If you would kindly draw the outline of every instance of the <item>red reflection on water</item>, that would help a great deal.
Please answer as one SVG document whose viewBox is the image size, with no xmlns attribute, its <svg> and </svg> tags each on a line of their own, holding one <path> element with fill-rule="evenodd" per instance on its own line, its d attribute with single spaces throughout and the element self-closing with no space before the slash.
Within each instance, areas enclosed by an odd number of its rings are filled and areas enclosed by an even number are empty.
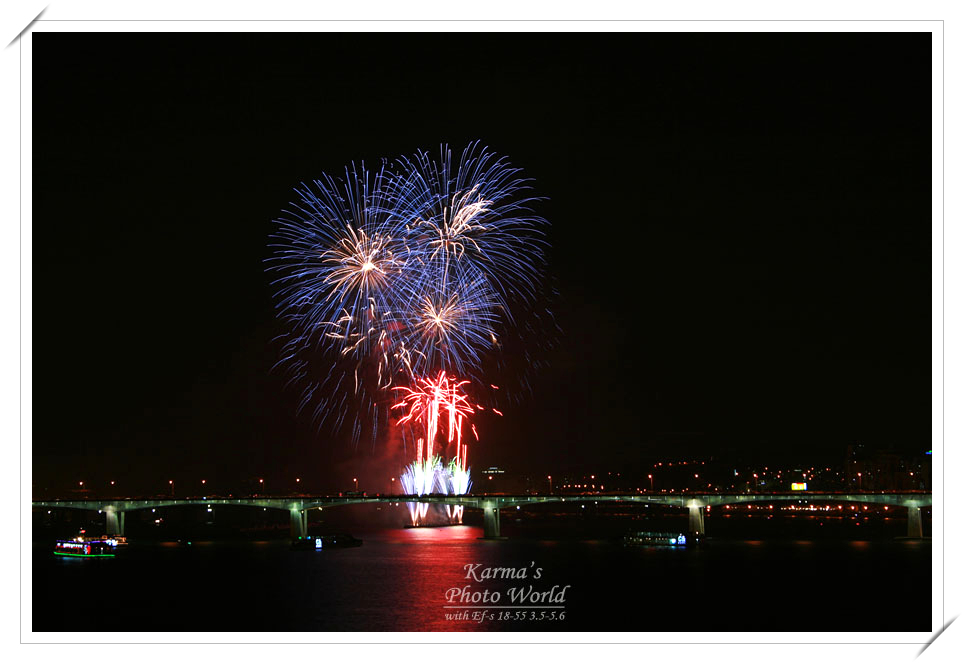
<svg viewBox="0 0 964 664">
<path fill-rule="evenodd" d="M 482 528 L 464 525 L 456 525 L 454 526 L 430 527 L 414 527 L 384 531 L 386 540 L 397 542 L 423 542 L 427 541 L 436 542 L 474 541 L 483 535 Z"/>
<path fill-rule="evenodd" d="M 459 525 L 442 527 L 422 527 L 385 530 L 371 535 L 391 546 L 406 547 L 395 552 L 397 558 L 406 560 L 406 572 L 393 579 L 394 601 L 397 607 L 397 629 L 405 631 L 474 631 L 496 629 L 505 629 L 506 625 L 455 619 L 460 610 L 447 608 L 446 593 L 450 588 L 462 588 L 467 585 L 480 590 L 496 588 L 495 583 L 480 584 L 467 576 L 466 565 L 505 565 L 504 552 L 499 547 L 504 543 L 479 541 L 484 531 L 476 526 Z"/>
</svg>

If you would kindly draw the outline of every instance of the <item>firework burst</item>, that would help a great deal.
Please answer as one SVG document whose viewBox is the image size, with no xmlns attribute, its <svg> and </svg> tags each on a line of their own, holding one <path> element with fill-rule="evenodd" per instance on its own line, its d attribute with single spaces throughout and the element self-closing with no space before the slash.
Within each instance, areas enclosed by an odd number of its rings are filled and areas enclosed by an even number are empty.
<svg viewBox="0 0 964 664">
<path fill-rule="evenodd" d="M 301 408 L 309 408 L 320 422 L 333 415 L 335 428 L 350 422 L 354 441 L 368 428 L 374 444 L 380 425 L 396 407 L 399 423 L 408 433 L 402 438 L 417 451 L 406 478 L 414 493 L 434 492 L 463 493 L 469 489 L 466 442 L 462 440 L 462 424 L 477 409 L 461 391 L 470 381 L 478 399 L 486 402 L 484 367 L 504 349 L 504 336 L 525 337 L 538 315 L 536 305 L 542 293 L 546 222 L 530 210 L 536 200 L 520 170 L 476 142 L 468 146 L 456 161 L 446 145 L 435 158 L 423 150 L 373 171 L 351 165 L 341 179 L 325 176 L 295 190 L 299 197 L 277 222 L 269 268 L 274 273 L 278 314 L 286 325 L 280 363 L 302 390 Z M 440 418 L 448 440 L 436 441 Z M 451 451 L 448 464 L 438 455 Z"/>
</svg>

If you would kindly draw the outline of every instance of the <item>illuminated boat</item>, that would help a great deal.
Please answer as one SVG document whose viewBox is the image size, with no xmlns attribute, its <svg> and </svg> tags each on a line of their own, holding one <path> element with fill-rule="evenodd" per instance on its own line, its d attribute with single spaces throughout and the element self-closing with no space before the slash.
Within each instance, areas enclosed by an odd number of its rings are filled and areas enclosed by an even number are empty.
<svg viewBox="0 0 964 664">
<path fill-rule="evenodd" d="M 362 545 L 363 541 L 347 534 L 342 534 L 338 535 L 319 535 L 303 537 L 299 537 L 292 542 L 292 549 L 299 550 L 323 550 L 337 548 L 342 548 L 357 547 Z"/>
<path fill-rule="evenodd" d="M 85 537 L 81 536 L 70 540 L 56 540 L 53 554 L 60 556 L 87 558 L 115 558 L 117 546 L 126 546 L 126 539 L 122 544 L 116 539 L 112 537 Z"/>
<path fill-rule="evenodd" d="M 691 546 L 699 543 L 700 537 L 690 533 L 642 531 L 625 536 L 623 539 L 624 545 L 659 545 L 679 547 Z"/>
</svg>

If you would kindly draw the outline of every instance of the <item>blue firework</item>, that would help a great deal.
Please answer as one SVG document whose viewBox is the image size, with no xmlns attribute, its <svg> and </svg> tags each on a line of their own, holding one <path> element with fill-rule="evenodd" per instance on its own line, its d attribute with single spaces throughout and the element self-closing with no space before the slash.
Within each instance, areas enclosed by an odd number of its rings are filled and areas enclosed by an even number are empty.
<svg viewBox="0 0 964 664">
<path fill-rule="evenodd" d="M 443 146 L 437 159 L 422 151 L 374 171 L 351 165 L 342 179 L 326 176 L 295 189 L 299 197 L 277 221 L 269 270 L 273 273 L 278 313 L 286 325 L 280 363 L 302 391 L 301 408 L 309 408 L 320 423 L 331 415 L 336 428 L 350 420 L 355 441 L 367 427 L 374 439 L 385 411 L 391 385 L 442 370 L 479 380 L 487 358 L 498 355 L 503 334 L 525 335 L 541 292 L 546 221 L 533 213 L 529 182 L 505 160 L 474 143 L 453 163 L 451 150 Z"/>
<path fill-rule="evenodd" d="M 451 148 L 442 145 L 437 160 L 424 150 L 398 161 L 396 174 L 388 178 L 395 218 L 406 225 L 409 235 L 420 248 L 420 258 L 433 267 L 430 277 L 460 279 L 465 265 L 482 272 L 510 315 L 509 304 L 521 300 L 531 303 L 538 299 L 544 259 L 546 221 L 532 212 L 531 205 L 540 199 L 531 195 L 530 181 L 520 176 L 522 171 L 475 142 L 465 149 L 457 163 L 453 162 Z"/>
</svg>

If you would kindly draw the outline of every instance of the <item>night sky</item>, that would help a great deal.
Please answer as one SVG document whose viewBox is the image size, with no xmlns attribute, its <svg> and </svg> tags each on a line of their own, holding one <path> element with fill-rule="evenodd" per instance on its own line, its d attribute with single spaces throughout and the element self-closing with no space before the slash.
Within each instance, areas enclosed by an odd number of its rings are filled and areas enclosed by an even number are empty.
<svg viewBox="0 0 964 664">
<path fill-rule="evenodd" d="M 479 422 L 484 439 L 473 450 L 473 466 L 499 465 L 516 472 L 628 469 L 646 460 L 694 457 L 820 463 L 841 461 L 848 442 L 918 454 L 931 446 L 931 269 L 930 34 L 354 34 L 35 34 L 34 38 L 33 451 L 35 491 L 118 480 L 131 494 L 164 491 L 171 477 L 186 488 L 205 476 L 214 487 L 234 490 L 258 476 L 280 492 L 298 475 L 319 492 L 346 488 L 352 475 L 396 475 L 379 448 L 351 443 L 295 414 L 298 392 L 284 389 L 273 338 L 281 332 L 264 266 L 273 220 L 294 196 L 292 187 L 357 160 L 372 163 L 448 143 L 457 151 L 475 138 L 523 168 L 546 200 L 538 211 L 552 223 L 550 269 L 558 294 L 552 305 L 563 334 L 532 383 L 533 394 L 499 421 Z"/>
</svg>

